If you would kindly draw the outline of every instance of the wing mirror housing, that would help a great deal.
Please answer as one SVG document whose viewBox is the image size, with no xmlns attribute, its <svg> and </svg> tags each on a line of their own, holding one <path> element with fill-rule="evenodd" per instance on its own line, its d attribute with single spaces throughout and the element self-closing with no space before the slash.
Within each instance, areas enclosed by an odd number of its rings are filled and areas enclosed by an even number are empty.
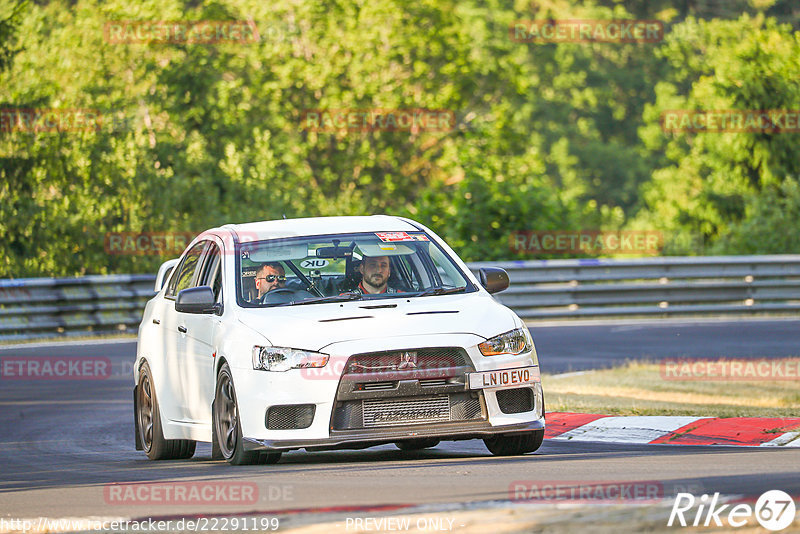
<svg viewBox="0 0 800 534">
<path fill-rule="evenodd" d="M 501 292 L 509 287 L 509 278 L 507 273 L 504 269 L 497 267 L 484 267 L 479 269 L 479 277 L 481 285 L 491 294 Z"/>
<path fill-rule="evenodd" d="M 215 302 L 215 298 L 212 288 L 208 286 L 199 286 L 201 287 L 188 288 L 183 290 L 178 293 L 175 305 L 176 311 L 185 313 L 202 314 L 221 313 L 221 305 Z"/>
</svg>

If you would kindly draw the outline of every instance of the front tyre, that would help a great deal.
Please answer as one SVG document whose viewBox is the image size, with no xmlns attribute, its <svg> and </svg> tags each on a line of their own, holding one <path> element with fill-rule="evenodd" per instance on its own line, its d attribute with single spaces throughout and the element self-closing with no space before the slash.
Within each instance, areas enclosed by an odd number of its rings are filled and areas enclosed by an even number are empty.
<svg viewBox="0 0 800 534">
<path fill-rule="evenodd" d="M 506 456 L 519 455 L 535 451 L 539 449 L 543 441 L 544 435 L 544 429 L 534 431 L 495 436 L 491 438 L 483 439 L 487 448 L 492 454 L 500 456 Z"/>
<path fill-rule="evenodd" d="M 197 441 L 180 439 L 176 440 L 168 440 L 164 438 L 161 423 L 160 414 L 151 372 L 149 366 L 145 361 L 140 370 L 136 394 L 136 412 L 138 437 L 143 449 L 150 460 L 185 459 L 191 458 L 194 454 Z"/>
<path fill-rule="evenodd" d="M 214 437 L 222 457 L 232 465 L 265 464 L 274 464 L 281 458 L 281 452 L 249 451 L 244 451 L 240 419 L 232 375 L 228 364 L 224 362 L 218 374 L 213 410 Z"/>
</svg>

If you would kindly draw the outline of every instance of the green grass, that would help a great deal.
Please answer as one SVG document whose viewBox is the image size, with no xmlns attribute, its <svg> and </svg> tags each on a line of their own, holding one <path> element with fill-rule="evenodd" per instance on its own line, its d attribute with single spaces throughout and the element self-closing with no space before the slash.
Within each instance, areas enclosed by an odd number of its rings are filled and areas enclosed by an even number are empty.
<svg viewBox="0 0 800 534">
<path fill-rule="evenodd" d="M 649 362 L 630 362 L 625 365 L 607 370 L 598 370 L 566 376 L 544 375 L 543 379 L 547 411 L 558 411 L 620 415 L 682 415 L 731 417 L 750 416 L 773 417 L 800 417 L 800 379 L 744 381 L 702 380 L 683 381 L 663 379 L 660 364 Z"/>
</svg>

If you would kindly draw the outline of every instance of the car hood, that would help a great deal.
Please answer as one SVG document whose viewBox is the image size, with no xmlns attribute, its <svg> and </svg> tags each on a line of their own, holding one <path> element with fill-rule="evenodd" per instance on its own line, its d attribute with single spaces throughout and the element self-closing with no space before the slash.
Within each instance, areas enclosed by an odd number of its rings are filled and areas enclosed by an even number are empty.
<svg viewBox="0 0 800 534">
<path fill-rule="evenodd" d="M 514 313 L 487 294 L 469 293 L 470 294 L 354 301 L 279 307 L 263 309 L 240 309 L 239 321 L 266 337 L 273 345 L 318 351 L 333 343 L 366 339 L 384 338 L 402 335 L 455 334 L 465 333 L 478 335 L 485 339 L 515 328 L 516 323 Z"/>
</svg>

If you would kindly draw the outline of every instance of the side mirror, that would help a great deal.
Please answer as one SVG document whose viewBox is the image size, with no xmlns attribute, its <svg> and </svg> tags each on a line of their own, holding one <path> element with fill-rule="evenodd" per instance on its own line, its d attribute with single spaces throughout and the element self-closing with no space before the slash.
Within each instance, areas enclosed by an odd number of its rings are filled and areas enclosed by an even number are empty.
<svg viewBox="0 0 800 534">
<path fill-rule="evenodd" d="M 496 267 L 484 267 L 479 269 L 479 277 L 481 285 L 491 294 L 501 292 L 509 287 L 509 278 L 507 273 L 504 269 Z"/>
<path fill-rule="evenodd" d="M 178 293 L 175 305 L 176 311 L 180 312 L 196 314 L 206 314 L 215 313 L 221 308 L 216 304 L 212 288 L 208 286 L 199 286 L 201 287 L 188 288 L 183 290 Z"/>
<path fill-rule="evenodd" d="M 159 268 L 156 278 L 154 289 L 157 292 L 161 290 L 166 283 L 175 265 L 176 265 L 180 259 L 176 258 L 167 261 L 162 264 Z"/>
</svg>

